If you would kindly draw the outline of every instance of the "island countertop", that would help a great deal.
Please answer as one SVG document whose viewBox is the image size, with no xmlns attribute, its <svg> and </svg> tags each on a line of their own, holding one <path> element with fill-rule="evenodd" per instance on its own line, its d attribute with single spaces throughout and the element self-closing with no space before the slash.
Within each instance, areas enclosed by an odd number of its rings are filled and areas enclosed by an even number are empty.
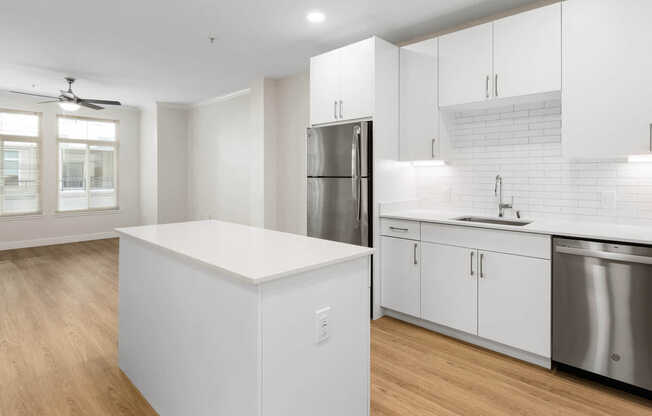
<svg viewBox="0 0 652 416">
<path fill-rule="evenodd" d="M 370 248 L 275 231 L 233 223 L 214 220 L 155 225 L 150 225 L 115 229 L 122 236 L 127 236 L 141 241 L 254 284 L 259 284 L 303 272 L 355 259 L 373 254 L 374 250 Z"/>
</svg>

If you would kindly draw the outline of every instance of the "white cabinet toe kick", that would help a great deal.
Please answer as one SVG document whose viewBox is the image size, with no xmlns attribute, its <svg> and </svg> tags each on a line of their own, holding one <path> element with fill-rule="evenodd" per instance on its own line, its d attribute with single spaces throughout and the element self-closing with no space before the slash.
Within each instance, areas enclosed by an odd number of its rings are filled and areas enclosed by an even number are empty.
<svg viewBox="0 0 652 416">
<path fill-rule="evenodd" d="M 410 221 L 383 219 L 381 223 L 381 305 L 389 316 L 547 368 L 551 367 L 551 242 L 549 235 Z M 407 231 L 397 232 L 397 227 Z"/>
</svg>

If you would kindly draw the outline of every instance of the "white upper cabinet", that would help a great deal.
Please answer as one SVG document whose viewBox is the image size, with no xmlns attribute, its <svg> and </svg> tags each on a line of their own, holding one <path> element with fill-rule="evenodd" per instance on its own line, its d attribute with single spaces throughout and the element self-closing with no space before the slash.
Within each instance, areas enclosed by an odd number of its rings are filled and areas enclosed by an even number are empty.
<svg viewBox="0 0 652 416">
<path fill-rule="evenodd" d="M 561 48 L 562 44 L 561 33 L 561 3 L 536 9 L 495 21 L 493 26 L 494 64 L 493 96 L 497 98 L 507 98 L 561 90 Z"/>
<path fill-rule="evenodd" d="M 564 156 L 572 158 L 605 158 L 650 153 L 652 136 L 652 54 L 650 50 L 652 43 L 652 0 L 570 0 L 563 3 L 563 18 L 564 60 L 562 102 L 562 131 Z"/>
<path fill-rule="evenodd" d="M 400 48 L 400 160 L 407 161 L 436 159 L 440 156 L 438 93 L 438 39 L 430 39 Z"/>
<path fill-rule="evenodd" d="M 501 98 L 512 98 L 561 90 L 562 25 L 561 4 L 554 4 L 439 37 L 439 107 L 447 107 L 475 103 Z"/>
<path fill-rule="evenodd" d="M 439 105 L 443 107 L 483 101 L 491 98 L 492 76 L 492 22 L 445 35 L 439 38 Z"/>
<path fill-rule="evenodd" d="M 340 88 L 340 74 L 338 70 L 340 63 L 340 54 L 338 49 L 312 58 L 310 62 L 310 87 L 311 101 L 310 105 L 311 119 L 313 124 L 329 122 L 337 120 L 339 107 L 338 99 L 339 99 L 338 93 Z"/>
<path fill-rule="evenodd" d="M 340 49 L 340 99 L 342 102 L 342 113 L 341 118 L 349 120 L 370 117 L 373 115 L 374 61 L 374 48 L 373 37 L 369 39 L 355 43 L 344 48 Z"/>
<path fill-rule="evenodd" d="M 371 117 L 373 113 L 374 65 L 374 38 L 370 38 L 336 50 L 311 58 L 310 67 L 311 124 L 315 125 Z"/>
</svg>

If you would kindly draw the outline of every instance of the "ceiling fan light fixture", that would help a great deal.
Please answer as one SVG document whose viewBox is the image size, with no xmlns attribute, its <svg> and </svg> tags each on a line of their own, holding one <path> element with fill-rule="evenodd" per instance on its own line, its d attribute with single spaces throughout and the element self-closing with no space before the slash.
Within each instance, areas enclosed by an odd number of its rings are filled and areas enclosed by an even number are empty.
<svg viewBox="0 0 652 416">
<path fill-rule="evenodd" d="M 43 101 L 38 104 L 52 103 L 57 102 L 62 110 L 68 112 L 74 112 L 79 110 L 83 106 L 95 110 L 101 110 L 105 108 L 101 105 L 121 106 L 122 105 L 120 101 L 99 99 L 85 99 L 77 96 L 72 90 L 72 85 L 75 80 L 74 78 L 66 77 L 65 79 L 68 84 L 68 91 L 60 90 L 60 96 L 46 95 L 20 91 L 8 91 L 12 93 L 51 99 L 48 101 Z"/>
<path fill-rule="evenodd" d="M 80 109 L 80 105 L 76 103 L 72 102 L 65 102 L 63 101 L 58 103 L 60 107 L 63 111 L 74 112 Z"/>
</svg>

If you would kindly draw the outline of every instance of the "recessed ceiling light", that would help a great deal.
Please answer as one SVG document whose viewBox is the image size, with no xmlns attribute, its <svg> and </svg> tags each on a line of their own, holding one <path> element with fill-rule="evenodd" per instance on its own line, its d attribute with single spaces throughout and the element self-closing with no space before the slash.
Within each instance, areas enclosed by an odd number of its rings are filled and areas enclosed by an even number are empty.
<svg viewBox="0 0 652 416">
<path fill-rule="evenodd" d="M 314 11 L 309 13 L 308 13 L 306 17 L 309 22 L 314 23 L 320 23 L 324 21 L 326 17 L 325 18 L 325 14 L 319 11 Z"/>
</svg>

